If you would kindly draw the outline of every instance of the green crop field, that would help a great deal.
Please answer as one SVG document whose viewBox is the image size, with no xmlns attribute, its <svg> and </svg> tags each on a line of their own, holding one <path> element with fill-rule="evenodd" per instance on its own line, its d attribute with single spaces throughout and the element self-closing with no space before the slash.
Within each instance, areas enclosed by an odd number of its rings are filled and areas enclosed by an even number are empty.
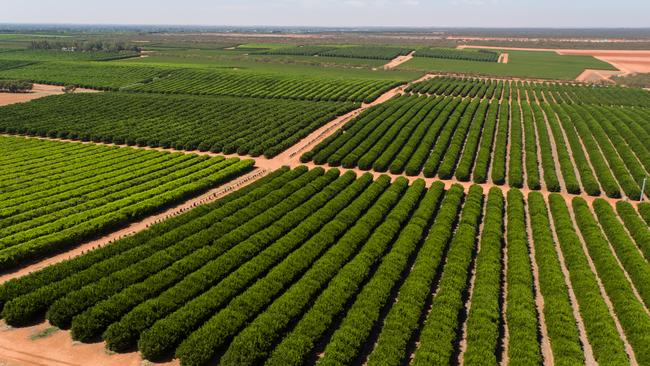
<svg viewBox="0 0 650 366">
<path fill-rule="evenodd" d="M 414 55 L 416 57 L 421 57 L 445 59 L 490 62 L 497 62 L 499 57 L 499 53 L 491 50 L 481 50 L 467 49 L 463 50 L 459 49 L 431 48 L 423 48 L 417 50 Z"/>
<path fill-rule="evenodd" d="M 169 93 L 211 95 L 223 95 L 247 97 L 278 98 L 312 100 L 371 102 L 386 91 L 399 85 L 399 82 L 383 81 L 376 81 L 365 79 L 328 80 L 324 78 L 290 77 L 275 75 L 266 75 L 254 72 L 232 71 L 181 70 L 171 72 L 167 75 L 156 80 L 124 89 L 142 92 L 157 93 Z"/>
<path fill-rule="evenodd" d="M 650 366 L 650 202 L 639 202 L 650 193 L 650 122 L 650 91 L 626 86 L 586 84 L 574 80 L 585 69 L 613 69 L 591 56 L 564 56 L 551 52 L 438 48 L 471 41 L 457 39 L 444 30 L 397 29 L 386 33 L 370 29 L 305 33 L 296 30 L 217 31 L 208 27 L 184 32 L 165 27 L 78 31 L 67 31 L 0 34 L 0 83 L 25 86 L 25 92 L 0 94 L 0 363 L 111 365 L 165 364 L 242 366 L 263 365 L 373 366 L 628 365 Z M 92 52 L 58 52 L 72 43 Z"/>
<path fill-rule="evenodd" d="M 0 71 L 0 78 L 7 79 L 22 79 L 40 83 L 60 85 L 73 85 L 90 88 L 112 90 L 138 83 L 152 80 L 169 72 L 169 69 L 149 67 L 131 67 L 114 63 L 80 62 L 40 62 L 31 65 Z"/>
<path fill-rule="evenodd" d="M 137 57 L 139 53 L 131 52 L 107 52 L 103 51 L 99 52 L 80 52 L 72 52 L 45 50 L 14 50 L 0 53 L 0 60 L 11 60 L 34 61 L 104 61 L 128 58 Z"/>
<path fill-rule="evenodd" d="M 169 96 L 123 93 L 91 93 L 63 95 L 38 100 L 28 104 L 21 104 L 0 108 L 0 131 L 6 132 L 133 145 L 171 147 L 179 149 L 245 154 L 274 156 L 328 121 L 354 108 L 356 104 L 339 102 L 313 102 L 220 97 Z"/>
<path fill-rule="evenodd" d="M 542 357 L 529 248 L 534 248 L 540 294 L 546 303 L 543 314 L 553 356 L 557 363 L 582 364 L 584 360 L 575 314 L 581 317 L 596 360 L 601 363 L 627 363 L 629 359 L 595 279 L 598 275 L 640 364 L 650 360 L 650 343 L 644 335 L 650 332 L 650 320 L 643 308 L 650 300 L 647 281 L 650 270 L 618 218 L 618 209 L 627 225 L 642 220 L 627 202 L 613 207 L 603 199 L 594 202 L 595 216 L 582 198 L 575 198 L 570 208 L 561 196 L 530 193 L 527 197 L 514 188 L 505 194 L 497 187 L 486 192 L 474 185 L 466 193 L 459 184 L 446 189 L 440 181 L 427 188 L 422 180 L 389 179 L 302 167 L 284 168 L 215 203 L 205 205 L 111 245 L 1 285 L 0 300 L 4 320 L 17 327 L 45 315 L 50 324 L 71 330 L 73 339 L 86 342 L 102 337 L 109 349 L 120 352 L 136 347 L 146 359 L 159 360 L 175 354 L 183 365 L 207 365 L 217 356 L 221 365 L 300 365 L 318 360 L 318 364 L 351 364 L 362 358 L 370 365 L 399 365 L 412 358 L 414 365 L 446 364 L 456 359 L 455 346 L 460 334 L 466 334 L 465 364 L 497 364 L 495 352 L 505 327 L 511 336 L 506 356 L 515 363 L 538 364 Z M 566 263 L 580 310 L 574 313 L 560 263 Z M 608 239 L 624 264 L 620 267 L 608 246 Z M 585 237 L 587 252 L 581 249 L 578 234 Z M 587 255 L 593 259 L 596 272 L 589 270 Z M 473 294 L 464 291 L 474 276 Z M 465 330 L 460 318 L 465 310 L 468 316 Z M 526 225 L 531 225 L 532 236 L 525 236 Z M 639 300 L 633 293 L 635 287 L 642 290 Z M 505 271 L 506 281 L 500 285 L 501 271 Z M 504 298 L 508 307 L 500 311 Z"/>
<path fill-rule="evenodd" d="M 514 77 L 570 80 L 574 79 L 586 69 L 616 70 L 613 66 L 590 56 L 560 55 L 554 52 L 534 51 L 522 51 L 505 50 L 497 52 L 505 52 L 509 54 L 509 60 L 507 64 L 461 60 L 453 60 L 417 57 L 400 66 L 400 70 L 460 73 L 475 75 L 484 75 L 504 77 Z"/>
<path fill-rule="evenodd" d="M 437 96 L 402 96 L 365 111 L 303 156 L 302 161 L 376 171 L 448 179 L 455 178 L 461 181 L 492 182 L 500 185 L 506 182 L 513 187 L 527 187 L 534 190 L 565 191 L 576 194 L 584 191 L 597 197 L 603 191 L 610 197 L 620 197 L 622 193 L 635 200 L 640 197 L 642 181 L 650 169 L 650 125 L 646 122 L 650 115 L 650 92 L 616 87 L 593 87 L 448 78 L 435 78 L 408 87 L 407 92 L 430 93 Z M 645 106 L 633 108 L 629 104 Z M 645 194 L 650 194 L 647 184 Z"/>
<path fill-rule="evenodd" d="M 249 170 L 253 164 L 251 160 L 228 159 L 138 150 L 127 148 L 114 148 L 77 144 L 70 144 L 11 137 L 0 137 L 2 172 L 0 218 L 0 266 L 3 270 L 68 248 L 85 240 L 107 232 L 220 184 Z"/>
</svg>

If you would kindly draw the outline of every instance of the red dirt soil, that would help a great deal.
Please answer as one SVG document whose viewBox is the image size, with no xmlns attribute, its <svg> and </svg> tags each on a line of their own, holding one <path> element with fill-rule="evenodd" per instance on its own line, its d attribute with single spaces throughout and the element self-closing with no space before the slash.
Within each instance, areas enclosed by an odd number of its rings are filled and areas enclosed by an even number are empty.
<svg viewBox="0 0 650 366">
<path fill-rule="evenodd" d="M 10 105 L 11 104 L 22 103 L 48 96 L 63 94 L 63 87 L 59 86 L 40 84 L 34 84 L 33 91 L 26 93 L 0 93 L 0 106 Z M 78 88 L 75 92 L 99 92 L 94 90 Z"/>
<path fill-rule="evenodd" d="M 0 349 L 1 365 L 6 366 L 76 366 L 91 365 L 114 366 L 139 366 L 143 364 L 143 360 L 139 354 L 134 352 L 122 354 L 116 354 L 107 352 L 103 343 L 86 344 L 73 341 L 69 331 L 58 330 L 51 334 L 44 336 L 39 336 L 51 326 L 46 322 L 31 327 L 17 328 L 7 327 L 3 320 L 0 332 Z M 155 365 L 174 366 L 179 365 L 178 360 L 168 362 L 151 364 Z"/>
</svg>

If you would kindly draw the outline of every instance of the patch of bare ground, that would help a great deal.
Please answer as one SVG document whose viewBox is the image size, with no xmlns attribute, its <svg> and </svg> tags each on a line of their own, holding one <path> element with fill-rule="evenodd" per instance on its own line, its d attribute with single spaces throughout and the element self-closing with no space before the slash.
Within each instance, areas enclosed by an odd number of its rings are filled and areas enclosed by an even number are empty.
<svg viewBox="0 0 650 366">
<path fill-rule="evenodd" d="M 509 60 L 509 54 L 507 53 L 501 53 L 499 56 L 497 63 L 507 64 Z"/>
<path fill-rule="evenodd" d="M 531 218 L 528 206 L 526 205 L 525 210 L 525 214 L 528 246 L 529 250 L 529 255 L 533 277 L 533 288 L 535 296 L 535 300 L 539 324 L 539 330 L 541 334 L 541 349 L 544 365 L 554 365 L 554 360 L 546 323 L 545 318 L 544 309 L 545 305 L 543 296 L 540 289 L 539 272 L 536 259 L 536 249 L 533 240 Z"/>
<path fill-rule="evenodd" d="M 3 321 L 0 326 L 0 358 L 3 366 L 80 366 L 91 365 L 114 366 L 141 366 L 146 364 L 164 366 L 176 366 L 180 364 L 176 360 L 163 363 L 151 363 L 142 360 L 141 356 L 135 352 L 119 354 L 108 352 L 103 343 L 86 344 L 73 341 L 69 331 L 60 330 L 53 332 L 47 331 L 51 326 L 46 322 L 31 327 L 15 328 L 7 326 Z M 39 332 L 45 336 L 38 336 Z"/>
<path fill-rule="evenodd" d="M 576 81 L 590 83 L 609 83 L 614 84 L 615 82 L 609 78 L 611 77 L 625 75 L 626 73 L 622 71 L 602 70 L 589 69 L 585 69 L 576 79 Z"/>
<path fill-rule="evenodd" d="M 587 334 L 583 319 L 581 317 L 579 304 L 572 285 L 568 268 L 562 251 L 559 245 L 558 246 L 559 240 L 555 227 L 555 222 L 552 217 L 547 203 L 547 214 L 549 217 L 550 228 L 553 236 L 554 245 L 566 286 L 567 286 L 570 302 L 572 306 L 573 317 L 575 319 L 579 334 L 579 338 L 581 343 L 585 359 L 585 366 L 593 366 L 598 365 L 595 359 L 592 348 L 588 340 Z"/>
<path fill-rule="evenodd" d="M 386 70 L 388 70 L 393 69 L 402 64 L 410 60 L 414 57 L 415 51 L 411 51 L 408 55 L 402 55 L 395 58 L 382 67 Z"/>
<path fill-rule="evenodd" d="M 632 348 L 627 338 L 620 322 L 614 310 L 612 302 L 607 294 L 597 271 L 594 263 L 590 255 L 584 238 L 580 229 L 578 228 L 574 212 L 569 203 L 569 208 L 568 210 L 572 221 L 572 225 L 576 228 L 576 232 L 581 244 L 583 252 L 588 262 L 590 268 L 595 277 L 599 287 L 601 296 L 604 300 L 608 308 L 610 315 L 614 321 L 616 328 L 623 343 L 630 362 L 630 366 L 638 366 L 638 363 L 636 359 Z"/>
<path fill-rule="evenodd" d="M 20 93 L 8 93 L 0 92 L 0 106 L 11 105 L 11 104 L 22 103 L 52 95 L 56 95 L 63 94 L 63 87 L 43 84 L 34 84 L 33 88 L 30 92 Z M 100 92 L 95 90 L 80 88 L 76 88 L 75 93 Z"/>
</svg>

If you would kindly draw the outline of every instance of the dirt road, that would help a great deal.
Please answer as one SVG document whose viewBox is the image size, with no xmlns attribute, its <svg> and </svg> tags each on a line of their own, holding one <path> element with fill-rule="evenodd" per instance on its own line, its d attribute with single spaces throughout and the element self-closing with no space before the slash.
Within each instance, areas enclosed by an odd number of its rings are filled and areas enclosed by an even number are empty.
<svg viewBox="0 0 650 366">
<path fill-rule="evenodd" d="M 407 55 L 399 56 L 392 60 L 383 67 L 386 71 L 387 70 L 393 69 L 402 64 L 410 60 L 414 57 L 415 51 L 413 51 Z"/>
</svg>

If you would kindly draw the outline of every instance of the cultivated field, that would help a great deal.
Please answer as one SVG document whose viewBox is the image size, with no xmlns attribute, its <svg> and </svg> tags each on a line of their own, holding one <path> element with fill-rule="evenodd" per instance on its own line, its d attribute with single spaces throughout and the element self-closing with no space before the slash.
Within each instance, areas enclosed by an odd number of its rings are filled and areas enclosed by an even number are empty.
<svg viewBox="0 0 650 366">
<path fill-rule="evenodd" d="M 485 193 L 480 187 L 444 186 L 440 181 L 427 188 L 422 180 L 391 179 L 299 167 L 282 169 L 216 203 L 203 206 L 116 243 L 0 286 L 3 317 L 9 325 L 20 326 L 45 315 L 51 325 L 71 329 L 73 339 L 87 342 L 102 336 L 110 350 L 124 351 L 136 346 L 146 359 L 159 360 L 175 353 L 183 365 L 204 365 L 217 356 L 221 364 L 303 364 L 317 359 L 319 364 L 348 364 L 357 361 L 372 364 L 399 364 L 412 357 L 416 364 L 445 364 L 461 356 L 466 364 L 484 364 L 488 355 L 494 364 L 503 357 L 513 363 L 537 364 L 545 356 L 559 363 L 580 364 L 589 356 L 601 363 L 648 363 L 650 345 L 644 335 L 650 331 L 647 248 L 648 229 L 631 204 L 620 201 L 615 207 L 603 200 L 596 200 L 591 208 L 581 197 L 569 204 L 561 195 L 523 194 L 515 189 L 505 192 L 496 187 Z M 503 341 L 504 330 L 508 341 L 503 353 L 495 353 Z M 593 354 L 582 351 L 588 341 Z M 625 353 L 628 342 L 635 353 Z M 540 343 L 538 328 L 544 332 Z"/>
<path fill-rule="evenodd" d="M 587 69 L 615 70 L 614 66 L 590 56 L 535 51 L 458 49 L 421 44 L 336 43 L 336 35 L 224 35 L 154 34 L 119 34 L 129 51 L 70 51 L 31 49 L 50 37 L 0 36 L 0 80 L 41 82 L 32 93 L 0 94 L 10 105 L 0 107 L 0 312 L 0 363 L 11 365 L 395 365 L 650 365 L 650 203 L 638 201 L 650 191 L 643 181 L 650 173 L 650 92 L 639 88 L 587 85 L 573 80 Z M 69 93 L 72 85 L 102 92 Z M 393 36 L 413 39 L 408 32 Z"/>
<path fill-rule="evenodd" d="M 112 231 L 119 227 L 214 187 L 251 169 L 254 161 L 237 159 L 209 158 L 201 156 L 105 147 L 81 144 L 62 144 L 55 142 L 9 137 L 0 137 L 2 171 L 0 223 L 0 268 L 6 269 L 20 265 L 27 261 L 65 250 L 95 236 Z"/>
</svg>

